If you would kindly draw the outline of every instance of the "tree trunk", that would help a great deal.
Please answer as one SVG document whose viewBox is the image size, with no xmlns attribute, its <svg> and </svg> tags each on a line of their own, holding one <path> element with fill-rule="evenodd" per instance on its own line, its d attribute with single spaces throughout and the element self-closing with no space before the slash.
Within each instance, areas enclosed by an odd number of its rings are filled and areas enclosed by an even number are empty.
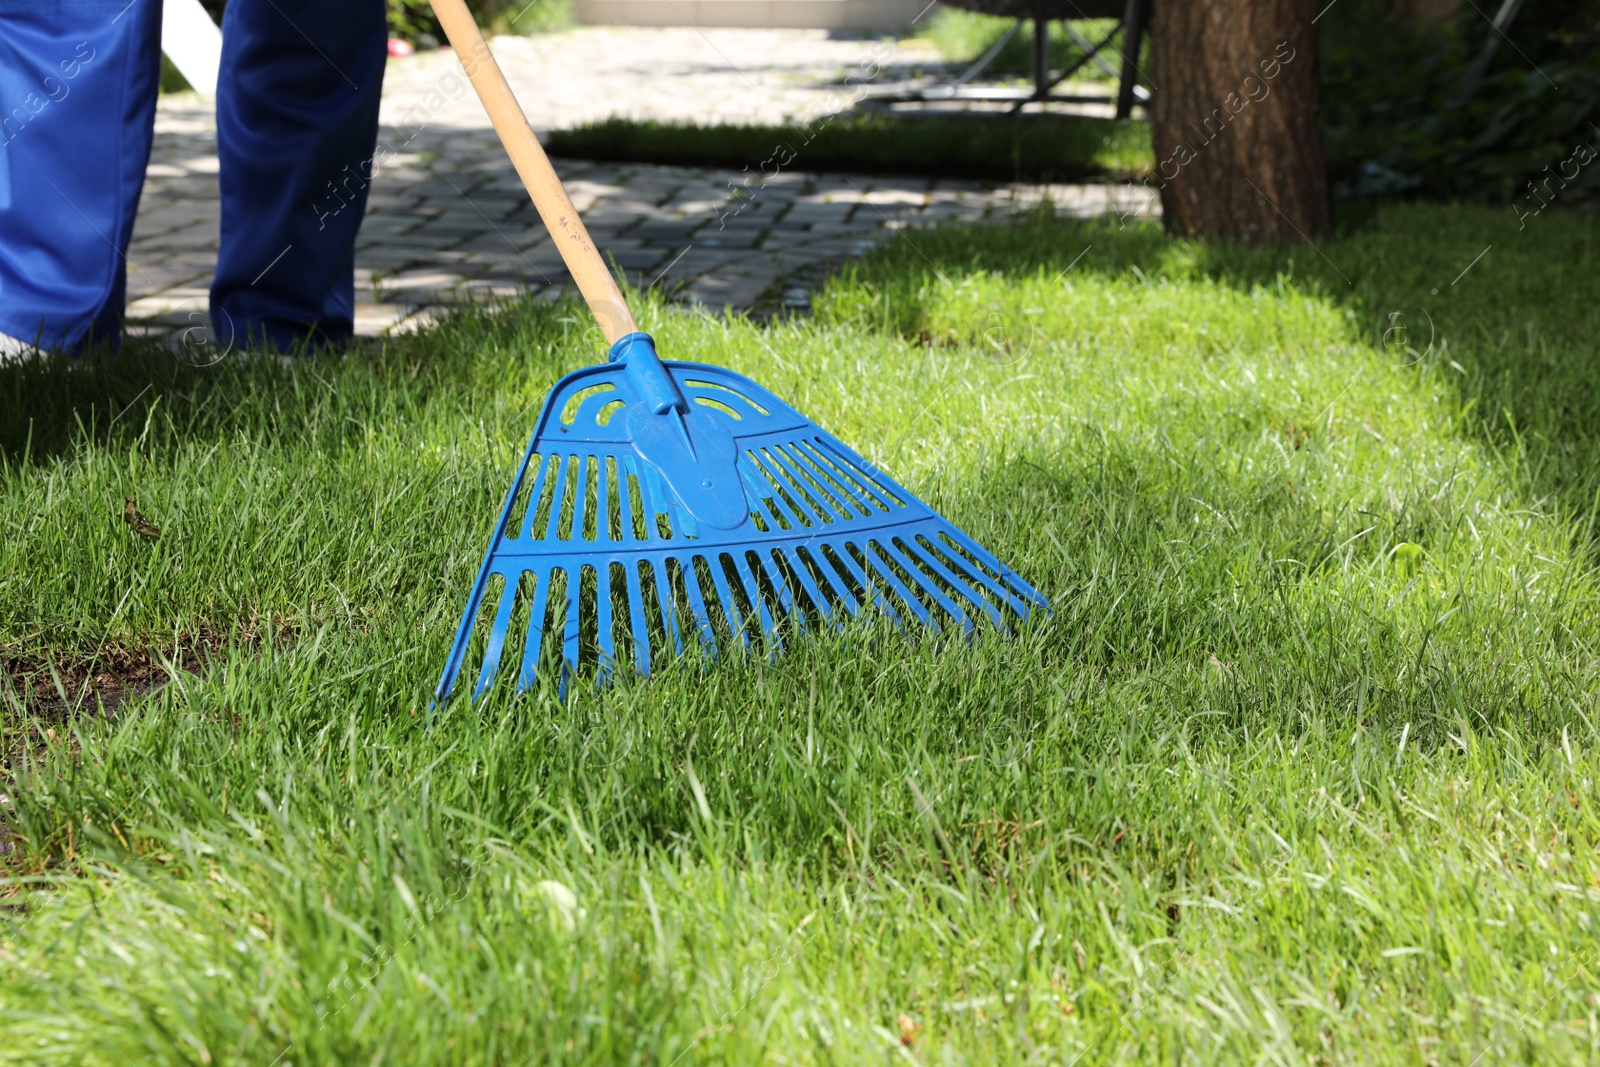
<svg viewBox="0 0 1600 1067">
<path fill-rule="evenodd" d="M 1316 47 L 1317 0 L 1154 0 L 1151 30 L 1153 92 L 1150 107 L 1156 168 L 1166 226 L 1174 234 L 1231 239 L 1248 243 L 1310 241 L 1330 232 L 1331 222 L 1322 137 Z"/>
</svg>

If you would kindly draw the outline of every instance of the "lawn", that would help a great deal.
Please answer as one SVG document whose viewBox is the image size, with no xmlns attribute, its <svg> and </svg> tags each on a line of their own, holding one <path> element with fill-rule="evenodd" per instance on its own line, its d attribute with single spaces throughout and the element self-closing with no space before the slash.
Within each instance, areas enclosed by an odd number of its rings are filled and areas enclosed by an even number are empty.
<svg viewBox="0 0 1600 1067">
<path fill-rule="evenodd" d="M 761 324 L 643 305 L 664 352 L 749 373 L 898 477 L 1051 596 L 1055 612 L 1028 633 L 944 644 L 860 628 L 758 659 L 616 687 L 452 703 L 427 727 L 427 700 L 500 501 L 548 385 L 597 354 L 577 308 L 529 303 L 333 357 L 185 366 L 160 353 L 0 368 L 0 644 L 11 670 L 3 715 L 0 1061 L 39 1064 L 1130 1062 L 1583 1063 L 1600 1060 L 1600 829 L 1595 510 L 1600 481 L 1595 218 L 1546 214 L 1519 231 L 1510 212 L 1405 205 L 1375 212 L 1317 250 L 1204 249 L 1145 226 L 1027 216 L 1011 226 L 907 232 L 817 293 L 814 318 Z M 152 658 L 199 668 L 105 716 L 62 708 L 84 674 L 151 669 Z M 119 519 L 127 494 L 165 531 L 140 541 Z"/>
<path fill-rule="evenodd" d="M 924 35 L 939 51 L 944 58 L 963 67 L 977 59 L 995 45 L 1016 22 L 1012 19 L 947 7 L 935 9 Z M 1025 21 L 1021 30 L 991 61 L 985 72 L 985 79 L 1007 76 L 1031 78 L 1033 58 L 1033 25 Z M 1079 60 L 1084 52 L 1071 39 L 1062 21 L 1052 21 L 1049 28 L 1050 66 L 1058 71 Z M 1088 41 L 1097 42 L 1117 26 L 1112 20 L 1071 20 L 1074 28 Z M 1072 77 L 1082 81 L 1103 81 L 1113 77 L 1093 61 L 1079 67 Z M 1113 46 L 1100 53 L 1114 68 L 1121 63 L 1121 53 Z"/>
<path fill-rule="evenodd" d="M 870 115 L 831 114 L 781 125 L 677 123 L 611 118 L 549 132 L 545 144 L 552 155 L 585 159 L 740 169 L 745 186 L 756 188 L 780 172 L 840 171 L 1035 181 L 1077 181 L 1098 177 L 1138 177 L 1153 167 L 1148 124 L 1141 120 L 1118 120 L 1077 116 L 1018 116 L 1006 121 L 952 118 L 909 119 Z"/>
</svg>

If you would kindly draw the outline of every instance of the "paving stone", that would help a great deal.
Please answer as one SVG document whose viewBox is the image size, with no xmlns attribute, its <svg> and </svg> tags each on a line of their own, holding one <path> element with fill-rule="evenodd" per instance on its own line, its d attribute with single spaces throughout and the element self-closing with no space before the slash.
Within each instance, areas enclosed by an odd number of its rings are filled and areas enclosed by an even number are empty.
<svg viewBox="0 0 1600 1067">
<path fill-rule="evenodd" d="M 461 302 L 470 302 L 495 306 L 519 299 L 528 294 L 528 290 L 522 286 L 485 283 L 475 280 L 463 284 L 456 292 L 456 299 Z"/>
<path fill-rule="evenodd" d="M 604 253 L 608 261 L 614 261 L 618 266 L 628 269 L 638 269 L 642 270 L 654 267 L 664 262 L 668 253 L 666 248 L 641 248 L 639 249 L 626 249 L 618 251 L 606 250 Z"/>
<path fill-rule="evenodd" d="M 180 286 L 207 286 L 210 281 L 210 272 L 189 268 L 158 266 L 131 260 L 128 266 L 130 296 L 163 291 Z"/>
<path fill-rule="evenodd" d="M 774 213 L 769 211 L 759 213 L 748 211 L 714 221 L 712 227 L 726 233 L 749 232 L 764 232 L 780 226 L 786 229 L 804 228 L 804 223 L 781 223 L 776 221 Z"/>
<path fill-rule="evenodd" d="M 628 236 L 657 243 L 670 242 L 681 242 L 691 239 L 691 235 L 705 227 L 707 223 L 704 219 L 685 220 L 662 222 L 648 220 L 627 231 Z"/>
<path fill-rule="evenodd" d="M 514 255 L 525 252 L 540 243 L 545 236 L 541 230 L 538 239 L 531 240 L 526 237 L 519 241 L 513 235 L 502 230 L 482 233 L 455 246 L 458 251 L 468 254 L 494 257 L 509 254 Z M 514 231 L 521 234 L 525 231 Z"/>
<path fill-rule="evenodd" d="M 365 268 L 372 272 L 368 277 L 375 278 L 382 278 L 417 266 L 424 261 L 418 256 L 402 256 L 389 252 L 363 254 L 358 251 L 356 259 L 358 269 Z"/>
<path fill-rule="evenodd" d="M 204 273 L 208 279 L 215 266 L 218 250 L 213 246 L 207 248 L 166 254 L 161 261 L 162 265 L 171 268 L 193 268 Z"/>
<path fill-rule="evenodd" d="M 730 230 L 721 232 L 713 236 L 702 235 L 696 240 L 696 244 L 706 248 L 753 249 L 764 235 L 764 231 L 742 233 Z"/>
<path fill-rule="evenodd" d="M 403 305 L 387 303 L 356 303 L 354 312 L 353 321 L 356 334 L 370 336 L 386 333 L 409 313 L 410 309 Z"/>
<path fill-rule="evenodd" d="M 674 256 L 668 260 L 668 265 L 661 268 L 664 274 L 676 281 L 692 280 L 703 275 L 715 275 L 723 273 L 722 268 L 731 268 L 739 265 L 736 256 L 732 254 L 719 254 L 714 250 L 703 250 L 694 246 L 679 256 Z"/>
<path fill-rule="evenodd" d="M 717 307 L 803 308 L 825 269 L 909 229 L 950 220 L 1000 219 L 1047 201 L 1063 214 L 1153 216 L 1160 206 L 1148 189 L 1114 184 L 1030 185 L 814 173 L 791 167 L 749 188 L 754 171 L 557 159 L 555 163 L 598 246 L 637 284 L 652 284 L 686 303 Z M 553 301 L 572 287 L 564 266 L 451 53 L 443 50 L 391 61 L 386 73 L 379 136 L 381 164 L 373 176 L 357 249 L 356 330 L 363 335 L 421 328 L 449 301 L 505 299 L 531 292 Z M 778 122 L 804 114 L 815 127 L 839 73 L 872 58 L 875 42 L 830 38 L 823 31 L 588 27 L 551 37 L 495 38 L 492 46 L 536 128 L 565 126 L 618 114 L 663 120 Z M 204 312 L 219 228 L 215 126 L 209 101 L 187 92 L 160 98 L 155 139 L 132 244 L 129 294 L 130 329 L 178 331 Z M 930 45 L 901 40 L 895 59 L 907 70 L 938 63 Z"/>
</svg>

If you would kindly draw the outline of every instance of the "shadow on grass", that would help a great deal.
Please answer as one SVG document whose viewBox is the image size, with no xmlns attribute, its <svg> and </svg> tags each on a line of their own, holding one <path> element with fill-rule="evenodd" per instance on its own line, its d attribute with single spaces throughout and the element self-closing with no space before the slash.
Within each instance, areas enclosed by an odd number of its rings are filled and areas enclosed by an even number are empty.
<svg viewBox="0 0 1600 1067">
<path fill-rule="evenodd" d="M 120 354 L 77 357 L 36 355 L 0 365 L 0 455 L 10 464 L 46 462 L 88 441 L 101 446 L 142 440 L 154 422 L 160 439 L 172 443 L 206 443 L 238 434 L 266 433 L 277 439 L 297 439 L 330 446 L 361 436 L 369 426 L 401 422 L 403 416 L 437 400 L 471 405 L 472 398 L 490 396 L 510 379 L 530 375 L 553 382 L 583 346 L 577 342 L 591 330 L 573 305 L 528 301 L 513 315 L 501 315 L 484 306 L 464 308 L 430 331 L 358 343 L 343 354 L 283 357 L 271 352 L 235 353 L 208 365 L 192 363 L 162 342 L 131 340 Z"/>
<path fill-rule="evenodd" d="M 941 117 L 916 120 L 867 114 L 826 117 L 796 124 L 670 123 L 613 118 L 552 132 L 547 146 L 552 155 L 584 159 L 747 170 L 751 189 L 757 190 L 778 172 L 895 174 L 1018 181 L 1079 181 L 1088 178 L 1145 173 L 1150 167 L 1148 130 L 1143 122 L 1072 116 L 1018 116 L 1004 122 Z"/>
<path fill-rule="evenodd" d="M 845 272 L 834 291 L 858 285 L 871 294 L 871 303 L 841 306 L 838 315 L 914 337 L 923 332 L 931 282 L 985 273 L 1015 278 L 1057 274 L 1098 275 L 1153 285 L 1206 277 L 1243 290 L 1287 284 L 1311 297 L 1354 311 L 1357 337 L 1405 362 L 1442 372 L 1462 398 L 1472 432 L 1510 460 L 1536 500 L 1555 495 L 1572 514 L 1590 510 L 1600 487 L 1600 362 L 1593 353 L 1600 330 L 1600 300 L 1595 299 L 1600 220 L 1591 214 L 1555 211 L 1520 222 L 1512 211 L 1454 205 L 1402 205 L 1368 212 L 1338 235 L 1313 247 L 1253 248 L 1172 240 L 1154 224 L 1107 219 L 1085 222 L 1035 212 L 978 235 L 955 227 L 907 233 Z"/>
<path fill-rule="evenodd" d="M 1336 716 L 1338 728 L 1408 723 L 1421 744 L 1440 742 L 1463 719 L 1480 728 L 1567 722 L 1571 711 L 1549 696 L 1564 687 L 1572 636 L 1563 620 L 1588 613 L 1581 590 L 1566 590 L 1534 607 L 1483 576 L 1462 554 L 1473 555 L 1474 494 L 1403 493 L 1391 500 L 1375 485 L 1370 510 L 1284 487 L 1283 469 L 1216 461 L 1228 446 L 1200 449 L 1179 461 L 1159 447 L 1086 433 L 1050 452 L 1016 457 L 929 503 L 1006 560 L 1027 561 L 1028 575 L 1052 601 L 1036 666 L 1045 677 L 1091 678 L 1109 685 L 1155 685 L 1162 701 L 1182 704 L 1223 730 L 1279 727 L 1303 700 Z M 1421 541 L 1442 562 L 1427 593 L 1391 560 L 1396 544 Z M 1509 667 L 1504 649 L 1542 649 Z"/>
</svg>

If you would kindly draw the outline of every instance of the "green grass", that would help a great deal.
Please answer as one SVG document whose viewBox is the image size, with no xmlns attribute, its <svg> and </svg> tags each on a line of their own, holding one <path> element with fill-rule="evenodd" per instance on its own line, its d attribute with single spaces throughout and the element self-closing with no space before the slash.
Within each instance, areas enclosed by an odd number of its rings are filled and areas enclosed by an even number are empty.
<svg viewBox="0 0 1600 1067">
<path fill-rule="evenodd" d="M 523 4 L 508 0 L 471 0 L 468 5 L 486 35 L 509 34 L 527 35 L 557 32 L 572 28 L 575 22 L 570 0 L 524 0 Z M 425 33 L 442 43 L 445 36 L 427 0 L 386 0 L 389 29 L 392 35 L 414 42 Z"/>
<path fill-rule="evenodd" d="M 932 42 L 946 59 L 963 64 L 974 61 L 1000 40 L 1015 20 L 942 6 L 936 11 L 923 36 Z M 1005 46 L 986 69 L 985 78 L 1000 76 L 1032 77 L 1033 29 L 1031 22 L 1025 22 L 1021 33 Z M 1052 67 L 1058 71 L 1081 58 L 1082 50 L 1069 38 L 1062 22 L 1052 22 L 1050 29 L 1050 58 Z M 1114 27 L 1110 20 L 1072 20 L 1074 27 L 1091 43 L 1097 42 Z M 1110 81 L 1113 77 L 1092 61 L 1077 69 L 1072 78 L 1081 81 Z M 1115 66 L 1120 66 L 1120 52 L 1110 47 L 1101 53 Z"/>
<path fill-rule="evenodd" d="M 77 661 L 108 646 L 175 650 L 204 633 L 218 640 L 206 670 L 104 717 L 29 716 L 4 697 L 9 880 L 0 901 L 0 1061 L 34 1063 L 1195 1062 L 1486 1063 L 1599 1060 L 1600 832 L 1594 539 L 1596 476 L 1595 219 L 1547 216 L 1521 233 L 1504 212 L 1405 206 L 1376 214 L 1317 253 L 1204 249 L 1145 228 L 1028 218 L 1012 227 L 910 233 L 818 294 L 816 319 L 764 325 L 643 307 L 665 353 L 746 371 L 893 472 L 1053 597 L 1056 613 L 1030 634 L 946 645 L 863 633 L 803 644 L 780 662 L 734 662 L 606 691 L 451 705 L 429 730 L 422 715 L 489 526 L 546 388 L 596 353 L 573 307 L 521 306 L 332 358 L 179 367 L 159 354 L 0 369 L 0 638 L 13 658 Z M 158 543 L 137 542 L 117 519 L 126 492 L 167 530 Z"/>
<path fill-rule="evenodd" d="M 948 119 L 900 120 L 876 116 L 828 116 L 789 126 L 671 123 L 612 118 L 550 133 L 546 146 L 552 155 L 588 159 L 747 169 L 752 180 L 780 172 L 843 171 L 1041 181 L 1069 181 L 1104 175 L 1129 176 L 1146 173 L 1152 164 L 1147 123 L 1078 117 L 1036 117 L 978 120 Z"/>
</svg>

